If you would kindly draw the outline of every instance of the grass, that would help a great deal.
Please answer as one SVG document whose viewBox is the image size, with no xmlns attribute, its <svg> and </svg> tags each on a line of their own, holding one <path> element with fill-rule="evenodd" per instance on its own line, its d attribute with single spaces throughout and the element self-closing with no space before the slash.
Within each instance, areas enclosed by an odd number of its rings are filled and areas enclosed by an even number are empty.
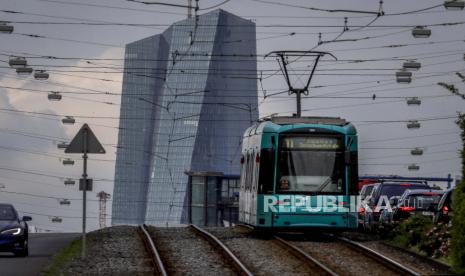
<svg viewBox="0 0 465 276">
<path fill-rule="evenodd" d="M 62 272 L 68 262 L 72 260 L 75 257 L 79 256 L 81 251 L 81 239 L 76 239 L 69 244 L 69 245 L 64 248 L 57 254 L 53 257 L 52 262 L 45 270 L 42 274 L 47 276 L 62 275 Z"/>
</svg>

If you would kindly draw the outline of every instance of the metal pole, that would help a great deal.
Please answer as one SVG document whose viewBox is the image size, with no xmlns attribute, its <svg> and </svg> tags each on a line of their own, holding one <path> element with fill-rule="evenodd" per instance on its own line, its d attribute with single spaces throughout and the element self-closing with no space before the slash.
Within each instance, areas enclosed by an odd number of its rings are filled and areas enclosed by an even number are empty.
<svg viewBox="0 0 465 276">
<path fill-rule="evenodd" d="M 86 128 L 84 131 L 84 137 L 83 146 L 84 150 L 83 159 L 83 175 L 82 173 L 83 181 L 83 205 L 82 226 L 82 240 L 81 257 L 84 258 L 86 257 L 86 202 L 87 180 L 87 157 L 88 159 L 87 152 L 87 135 L 88 133 Z"/>
<path fill-rule="evenodd" d="M 301 116 L 301 95 L 303 91 L 299 90 L 297 90 L 296 92 L 295 90 L 297 102 L 297 113 L 296 115 L 299 119 Z"/>
</svg>

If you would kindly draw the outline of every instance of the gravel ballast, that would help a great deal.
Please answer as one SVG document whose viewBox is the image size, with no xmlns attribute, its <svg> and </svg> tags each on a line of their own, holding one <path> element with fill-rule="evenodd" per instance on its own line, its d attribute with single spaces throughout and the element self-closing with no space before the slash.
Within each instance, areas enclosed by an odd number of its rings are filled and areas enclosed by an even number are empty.
<svg viewBox="0 0 465 276">
<path fill-rule="evenodd" d="M 444 275 L 449 273 L 450 271 L 439 268 L 432 263 L 424 260 L 425 259 L 420 259 L 413 254 L 410 254 L 404 251 L 402 251 L 376 241 L 372 241 L 370 242 L 364 242 L 363 244 L 368 247 L 387 256 L 392 259 L 402 264 L 412 268 L 417 271 L 423 275 Z"/>
<path fill-rule="evenodd" d="M 234 268 L 224 258 L 219 251 L 214 248 L 205 240 L 197 235 L 190 229 L 186 227 L 172 227 L 168 228 L 154 227 L 149 226 L 148 230 L 154 241 L 166 269 L 170 275 L 236 275 Z"/>
<path fill-rule="evenodd" d="M 315 271 L 305 263 L 284 249 L 270 238 L 262 237 L 254 234 L 249 231 L 239 228 L 208 228 L 207 230 L 221 240 L 255 275 L 318 275 L 319 273 Z"/>
<path fill-rule="evenodd" d="M 153 268 L 142 241 L 139 236 L 137 227 L 131 226 L 115 226 L 88 233 L 87 238 L 87 255 L 85 259 L 81 259 L 80 256 L 73 258 L 64 268 L 63 275 L 153 275 Z"/>
</svg>

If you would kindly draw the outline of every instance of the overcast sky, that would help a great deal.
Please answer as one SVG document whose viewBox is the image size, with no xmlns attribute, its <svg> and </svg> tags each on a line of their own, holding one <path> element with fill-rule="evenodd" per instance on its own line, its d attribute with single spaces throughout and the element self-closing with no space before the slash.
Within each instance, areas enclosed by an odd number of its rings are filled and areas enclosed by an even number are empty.
<svg viewBox="0 0 465 276">
<path fill-rule="evenodd" d="M 308 50 L 317 46 L 319 32 L 323 41 L 330 41 L 341 34 L 346 16 L 349 30 L 343 33 L 337 40 L 349 40 L 320 45 L 316 50 L 331 51 L 338 59 L 337 63 L 326 57 L 319 65 L 311 84 L 310 97 L 303 100 L 303 116 L 331 116 L 342 117 L 353 122 L 359 131 L 360 163 L 360 174 L 395 174 L 407 176 L 429 176 L 446 177 L 449 172 L 454 177 L 460 173 L 460 161 L 457 153 L 460 147 L 459 130 L 453 122 L 457 112 L 465 112 L 465 101 L 436 84 L 440 81 L 453 84 L 464 94 L 465 85 L 454 72 L 465 72 L 465 29 L 463 24 L 451 26 L 431 26 L 432 34 L 430 38 L 412 38 L 410 26 L 458 22 L 464 22 L 464 11 L 446 11 L 443 6 L 416 13 L 393 15 L 440 5 L 443 1 L 405 0 L 386 0 L 382 8 L 387 15 L 378 18 L 371 26 L 363 28 L 377 16 L 371 14 L 327 12 L 249 0 L 230 0 L 220 8 L 257 23 L 257 57 L 259 73 L 260 117 L 272 114 L 289 115 L 295 112 L 295 97 L 284 94 L 264 98 L 263 96 L 286 90 L 286 84 L 282 75 L 273 71 L 280 69 L 275 59 L 264 59 L 262 55 L 275 50 Z M 80 231 L 81 194 L 76 187 L 65 187 L 63 181 L 68 177 L 78 179 L 83 166 L 79 156 L 70 156 L 78 161 L 70 168 L 60 164 L 65 156 L 56 146 L 57 142 L 70 140 L 84 122 L 88 123 L 107 150 L 106 155 L 91 156 L 89 163 L 89 176 L 95 179 L 93 192 L 89 194 L 89 229 L 98 228 L 98 204 L 95 193 L 104 190 L 112 195 L 120 95 L 102 95 L 101 92 L 121 93 L 122 68 L 125 44 L 162 32 L 169 25 L 186 17 L 187 9 L 163 6 L 151 6 L 119 0 L 94 1 L 48 0 L 0 0 L 0 20 L 14 22 L 14 34 L 0 34 L 0 181 L 6 188 L 0 190 L 0 201 L 13 203 L 23 213 L 32 214 L 38 227 L 60 231 Z M 291 0 L 279 2 L 293 5 L 324 9 L 344 9 L 378 11 L 379 1 Z M 51 73 L 48 81 L 33 80 L 32 76 L 20 77 L 7 65 L 9 55 L 46 56 L 83 59 L 59 59 L 29 58 L 27 62 L 37 69 L 46 69 Z M 396 84 L 395 72 L 403 66 L 400 59 L 417 59 L 423 67 L 413 74 L 412 84 Z M 48 24 L 43 22 L 64 22 L 153 24 L 149 26 L 110 25 L 112 26 Z M 295 72 L 305 73 L 311 63 L 309 59 L 301 59 L 291 65 Z M 74 92 L 63 96 L 63 101 L 53 102 L 47 100 L 47 91 Z M 74 115 L 78 122 L 73 126 L 64 126 L 61 122 L 62 115 Z M 406 120 L 423 119 L 420 129 L 410 130 L 406 128 Z M 422 101 L 421 106 L 407 106 L 405 98 L 418 96 Z M 201 0 L 200 8 L 207 8 L 222 2 L 221 0 Z M 412 157 L 409 150 L 421 146 L 425 151 L 423 156 Z M 59 206 L 59 198 L 71 199 L 71 206 Z M 410 172 L 407 168 L 413 162 L 420 166 L 419 172 Z M 58 224 L 50 222 L 54 216 L 63 217 L 63 223 Z M 175 0 L 168 3 L 186 4 L 187 1 Z M 111 201 L 106 211 L 111 215 Z M 297 84 L 306 78 L 304 73 Z"/>
</svg>

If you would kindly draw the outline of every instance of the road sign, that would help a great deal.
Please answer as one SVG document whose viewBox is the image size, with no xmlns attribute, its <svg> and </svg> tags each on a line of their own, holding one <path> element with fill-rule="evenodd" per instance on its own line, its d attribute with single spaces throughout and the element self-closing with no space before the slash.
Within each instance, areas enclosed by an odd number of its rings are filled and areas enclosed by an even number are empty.
<svg viewBox="0 0 465 276">
<path fill-rule="evenodd" d="M 92 179 L 87 179 L 87 164 L 88 154 L 104 154 L 105 151 L 101 144 L 96 137 L 88 125 L 84 124 L 76 135 L 72 140 L 65 150 L 65 153 L 83 153 L 83 172 L 82 177 L 80 180 L 80 189 L 83 194 L 82 202 L 83 202 L 82 230 L 82 236 L 81 257 L 85 259 L 86 253 L 86 192 L 92 190 Z"/>
<path fill-rule="evenodd" d="M 86 187 L 86 191 L 92 191 L 93 187 L 93 181 L 92 179 L 88 179 L 80 178 L 79 185 L 79 190 L 82 191 L 84 190 L 84 187 Z"/>
<path fill-rule="evenodd" d="M 85 153 L 104 154 L 105 150 L 92 131 L 88 125 L 84 124 L 66 149 L 64 153 Z"/>
</svg>

